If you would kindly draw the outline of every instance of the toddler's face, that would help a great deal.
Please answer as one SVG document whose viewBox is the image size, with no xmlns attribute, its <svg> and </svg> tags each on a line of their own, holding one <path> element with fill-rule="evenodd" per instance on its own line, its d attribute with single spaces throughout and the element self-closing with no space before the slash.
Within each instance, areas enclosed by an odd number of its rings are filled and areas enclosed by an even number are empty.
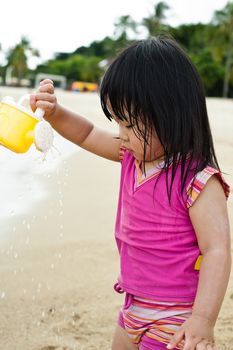
<svg viewBox="0 0 233 350">
<path fill-rule="evenodd" d="M 130 153 L 132 153 L 135 158 L 140 161 L 144 159 L 144 140 L 139 136 L 137 131 L 136 126 L 130 125 L 130 121 L 123 121 L 116 117 L 113 119 L 118 123 L 119 127 L 119 136 L 122 142 L 122 146 L 126 148 Z M 151 162 L 163 156 L 164 153 L 163 148 L 156 134 L 152 133 L 154 134 L 149 136 L 148 145 L 145 145 L 146 149 L 145 160 L 147 162 Z"/>
</svg>

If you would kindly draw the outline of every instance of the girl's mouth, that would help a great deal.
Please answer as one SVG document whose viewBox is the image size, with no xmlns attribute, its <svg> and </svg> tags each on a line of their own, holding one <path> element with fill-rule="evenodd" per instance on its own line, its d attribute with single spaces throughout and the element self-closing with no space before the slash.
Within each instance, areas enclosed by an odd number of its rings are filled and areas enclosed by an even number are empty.
<svg viewBox="0 0 233 350">
<path fill-rule="evenodd" d="M 133 150 L 130 149 L 123 145 L 122 144 L 121 148 L 126 150 L 131 153 L 133 153 Z M 120 137 L 112 137 L 115 139 L 120 139 Z"/>
</svg>

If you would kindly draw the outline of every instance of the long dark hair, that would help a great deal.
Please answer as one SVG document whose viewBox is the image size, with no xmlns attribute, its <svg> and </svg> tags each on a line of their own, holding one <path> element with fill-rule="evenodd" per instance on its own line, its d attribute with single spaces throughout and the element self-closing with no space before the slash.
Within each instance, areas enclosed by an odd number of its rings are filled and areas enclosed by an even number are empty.
<svg viewBox="0 0 233 350">
<path fill-rule="evenodd" d="M 102 108 L 108 119 L 113 120 L 108 107 L 109 103 L 114 114 L 121 120 L 129 119 L 130 124 L 135 125 L 134 132 L 144 139 L 144 146 L 148 145 L 148 139 L 151 132 L 155 131 L 164 150 L 164 165 L 163 169 L 166 173 L 167 191 L 170 203 L 173 182 L 178 164 L 181 163 L 181 192 L 183 192 L 189 171 L 194 171 L 194 176 L 208 165 L 220 170 L 215 153 L 207 112 L 204 88 L 197 70 L 186 53 L 172 37 L 159 35 L 146 40 L 139 41 L 124 49 L 112 63 L 107 70 L 102 80 L 100 91 L 100 96 Z M 171 165 L 172 172 L 169 190 L 168 188 L 168 169 Z M 145 146 L 144 148 L 144 162 L 145 158 Z M 124 114 L 127 110 L 127 118 Z"/>
</svg>

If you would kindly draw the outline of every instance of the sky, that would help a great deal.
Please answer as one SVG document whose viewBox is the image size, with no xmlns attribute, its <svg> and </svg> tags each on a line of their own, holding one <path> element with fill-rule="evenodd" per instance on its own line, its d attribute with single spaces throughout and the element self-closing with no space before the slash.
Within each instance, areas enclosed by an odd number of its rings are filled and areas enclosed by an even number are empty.
<svg viewBox="0 0 233 350">
<path fill-rule="evenodd" d="M 20 41 L 21 37 L 25 36 L 29 39 L 31 46 L 38 49 L 41 57 L 38 59 L 31 59 L 29 62 L 30 67 L 32 68 L 42 61 L 52 58 L 56 52 L 72 52 L 80 46 L 86 46 L 95 40 L 100 40 L 107 36 L 113 36 L 114 30 L 114 24 L 119 17 L 125 15 L 129 15 L 135 20 L 139 22 L 143 17 L 147 17 L 152 13 L 154 4 L 159 2 L 155 0 L 88 0 L 11 0 L 1 0 L 0 41 L 2 51 L 0 54 L 0 64 L 4 64 L 4 57 L 6 52 Z M 215 10 L 222 9 L 229 0 L 166 0 L 171 9 L 167 13 L 167 23 L 174 26 L 184 23 L 195 23 L 200 22 L 207 23 L 212 17 Z"/>
</svg>

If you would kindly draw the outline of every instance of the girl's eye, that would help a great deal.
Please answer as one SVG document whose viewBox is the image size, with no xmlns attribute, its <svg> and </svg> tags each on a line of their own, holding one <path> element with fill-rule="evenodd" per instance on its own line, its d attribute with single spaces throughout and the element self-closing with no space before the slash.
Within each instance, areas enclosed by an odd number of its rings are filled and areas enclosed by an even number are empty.
<svg viewBox="0 0 233 350">
<path fill-rule="evenodd" d="M 129 125 L 128 125 L 125 127 L 129 129 L 133 127 L 133 125 L 131 124 Z"/>
</svg>

